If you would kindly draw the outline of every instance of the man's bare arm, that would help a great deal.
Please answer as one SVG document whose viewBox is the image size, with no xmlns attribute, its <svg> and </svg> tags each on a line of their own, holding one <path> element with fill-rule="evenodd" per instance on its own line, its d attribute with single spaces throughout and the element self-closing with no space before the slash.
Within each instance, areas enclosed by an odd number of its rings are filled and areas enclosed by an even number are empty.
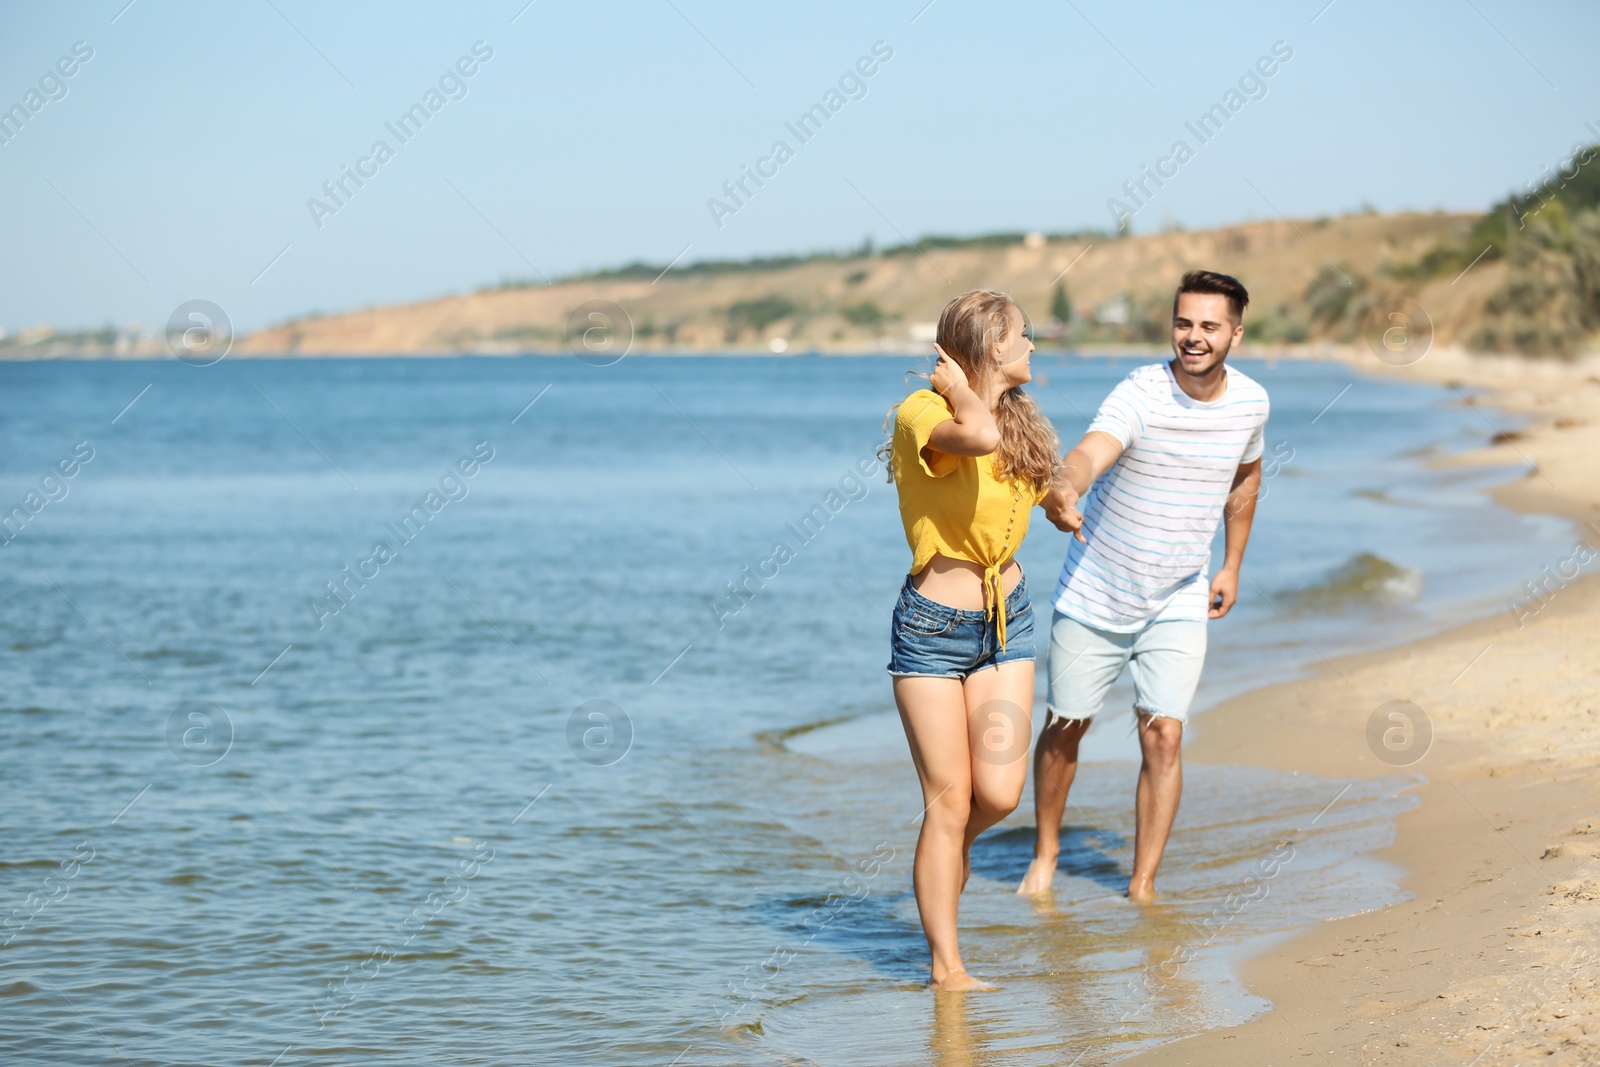
<svg viewBox="0 0 1600 1067">
<path fill-rule="evenodd" d="M 1083 518 L 1076 506 L 1095 481 L 1115 463 L 1123 451 L 1123 445 L 1116 437 L 1101 431 L 1091 431 L 1065 457 L 1050 491 L 1040 503 L 1047 517 L 1057 528 L 1084 540 L 1081 530 Z"/>
<path fill-rule="evenodd" d="M 1252 526 L 1260 489 L 1262 461 L 1258 459 L 1238 466 L 1224 510 L 1225 558 L 1222 566 L 1213 578 L 1210 587 L 1210 618 L 1220 618 L 1226 615 L 1236 601 L 1240 569 Z"/>
</svg>

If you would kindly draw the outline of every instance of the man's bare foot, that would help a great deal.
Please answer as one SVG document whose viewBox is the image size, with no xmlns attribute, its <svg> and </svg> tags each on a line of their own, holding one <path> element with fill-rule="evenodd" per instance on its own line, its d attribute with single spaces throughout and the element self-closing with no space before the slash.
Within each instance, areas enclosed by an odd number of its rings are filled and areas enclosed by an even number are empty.
<svg viewBox="0 0 1600 1067">
<path fill-rule="evenodd" d="M 1017 891 L 1018 895 L 1033 896 L 1048 892 L 1051 887 L 1057 864 L 1057 857 L 1036 857 L 1031 863 Z"/>
<path fill-rule="evenodd" d="M 1143 878 L 1130 881 L 1127 893 L 1129 900 L 1138 904 L 1150 904 L 1156 901 L 1157 895 L 1152 881 Z"/>
<path fill-rule="evenodd" d="M 976 992 L 996 990 L 1000 987 L 972 976 L 963 970 L 953 970 L 948 972 L 941 978 L 932 978 L 929 983 L 929 988 L 938 992 Z"/>
</svg>

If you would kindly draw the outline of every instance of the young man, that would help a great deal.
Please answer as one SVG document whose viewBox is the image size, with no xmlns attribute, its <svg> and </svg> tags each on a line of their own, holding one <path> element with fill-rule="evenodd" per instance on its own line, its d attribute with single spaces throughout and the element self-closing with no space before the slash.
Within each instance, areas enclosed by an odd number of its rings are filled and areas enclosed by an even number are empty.
<svg viewBox="0 0 1600 1067">
<path fill-rule="evenodd" d="M 1114 388 L 1080 442 L 1065 458 L 1061 477 L 1042 505 L 1055 526 L 1074 535 L 1058 582 L 1048 656 L 1048 710 L 1033 760 L 1037 836 L 1033 860 L 1018 892 L 1031 895 L 1048 891 L 1058 862 L 1060 824 L 1077 765 L 1079 742 L 1123 668 L 1131 666 L 1142 759 L 1137 790 L 1137 830 L 1128 896 L 1140 904 L 1154 899 L 1154 877 L 1178 809 L 1182 781 L 1179 742 L 1204 661 L 1207 620 L 1224 617 L 1236 601 L 1240 569 L 1257 501 L 1268 399 L 1262 386 L 1224 362 L 1241 337 L 1247 290 L 1231 276 L 1205 271 L 1185 273 L 1174 299 L 1171 362 L 1140 366 Z M 1225 523 L 1226 556 L 1209 582 L 1210 546 L 1220 520 Z"/>
</svg>

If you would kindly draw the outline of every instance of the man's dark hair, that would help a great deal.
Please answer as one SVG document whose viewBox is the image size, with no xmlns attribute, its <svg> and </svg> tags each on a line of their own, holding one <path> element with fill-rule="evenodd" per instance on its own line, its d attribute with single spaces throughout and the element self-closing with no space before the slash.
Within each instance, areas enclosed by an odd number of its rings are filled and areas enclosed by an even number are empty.
<svg viewBox="0 0 1600 1067">
<path fill-rule="evenodd" d="M 1216 272 L 1204 270 L 1191 270 L 1183 275 L 1174 297 L 1173 311 L 1176 316 L 1178 297 L 1185 293 L 1217 294 L 1226 297 L 1236 319 L 1242 321 L 1244 311 L 1249 302 L 1249 295 L 1245 287 L 1234 277 Z"/>
</svg>

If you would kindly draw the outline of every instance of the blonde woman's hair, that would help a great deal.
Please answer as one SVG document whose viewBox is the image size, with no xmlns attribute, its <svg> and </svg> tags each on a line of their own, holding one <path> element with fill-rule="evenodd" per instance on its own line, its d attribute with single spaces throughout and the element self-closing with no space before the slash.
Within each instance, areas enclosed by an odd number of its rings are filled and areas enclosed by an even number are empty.
<svg viewBox="0 0 1600 1067">
<path fill-rule="evenodd" d="M 1011 309 L 1020 309 L 1008 294 L 992 290 L 971 290 L 951 300 L 942 311 L 937 328 L 937 343 L 964 372 L 973 388 L 981 392 L 991 375 L 999 374 L 998 349 L 1006 341 L 1012 325 Z M 995 475 L 1003 481 L 1022 481 L 1040 490 L 1049 487 L 1059 465 L 1059 440 L 1052 426 L 1031 397 L 1016 385 L 1002 393 L 995 415 L 1001 439 L 993 460 Z M 887 464 L 888 443 L 879 452 Z"/>
</svg>

